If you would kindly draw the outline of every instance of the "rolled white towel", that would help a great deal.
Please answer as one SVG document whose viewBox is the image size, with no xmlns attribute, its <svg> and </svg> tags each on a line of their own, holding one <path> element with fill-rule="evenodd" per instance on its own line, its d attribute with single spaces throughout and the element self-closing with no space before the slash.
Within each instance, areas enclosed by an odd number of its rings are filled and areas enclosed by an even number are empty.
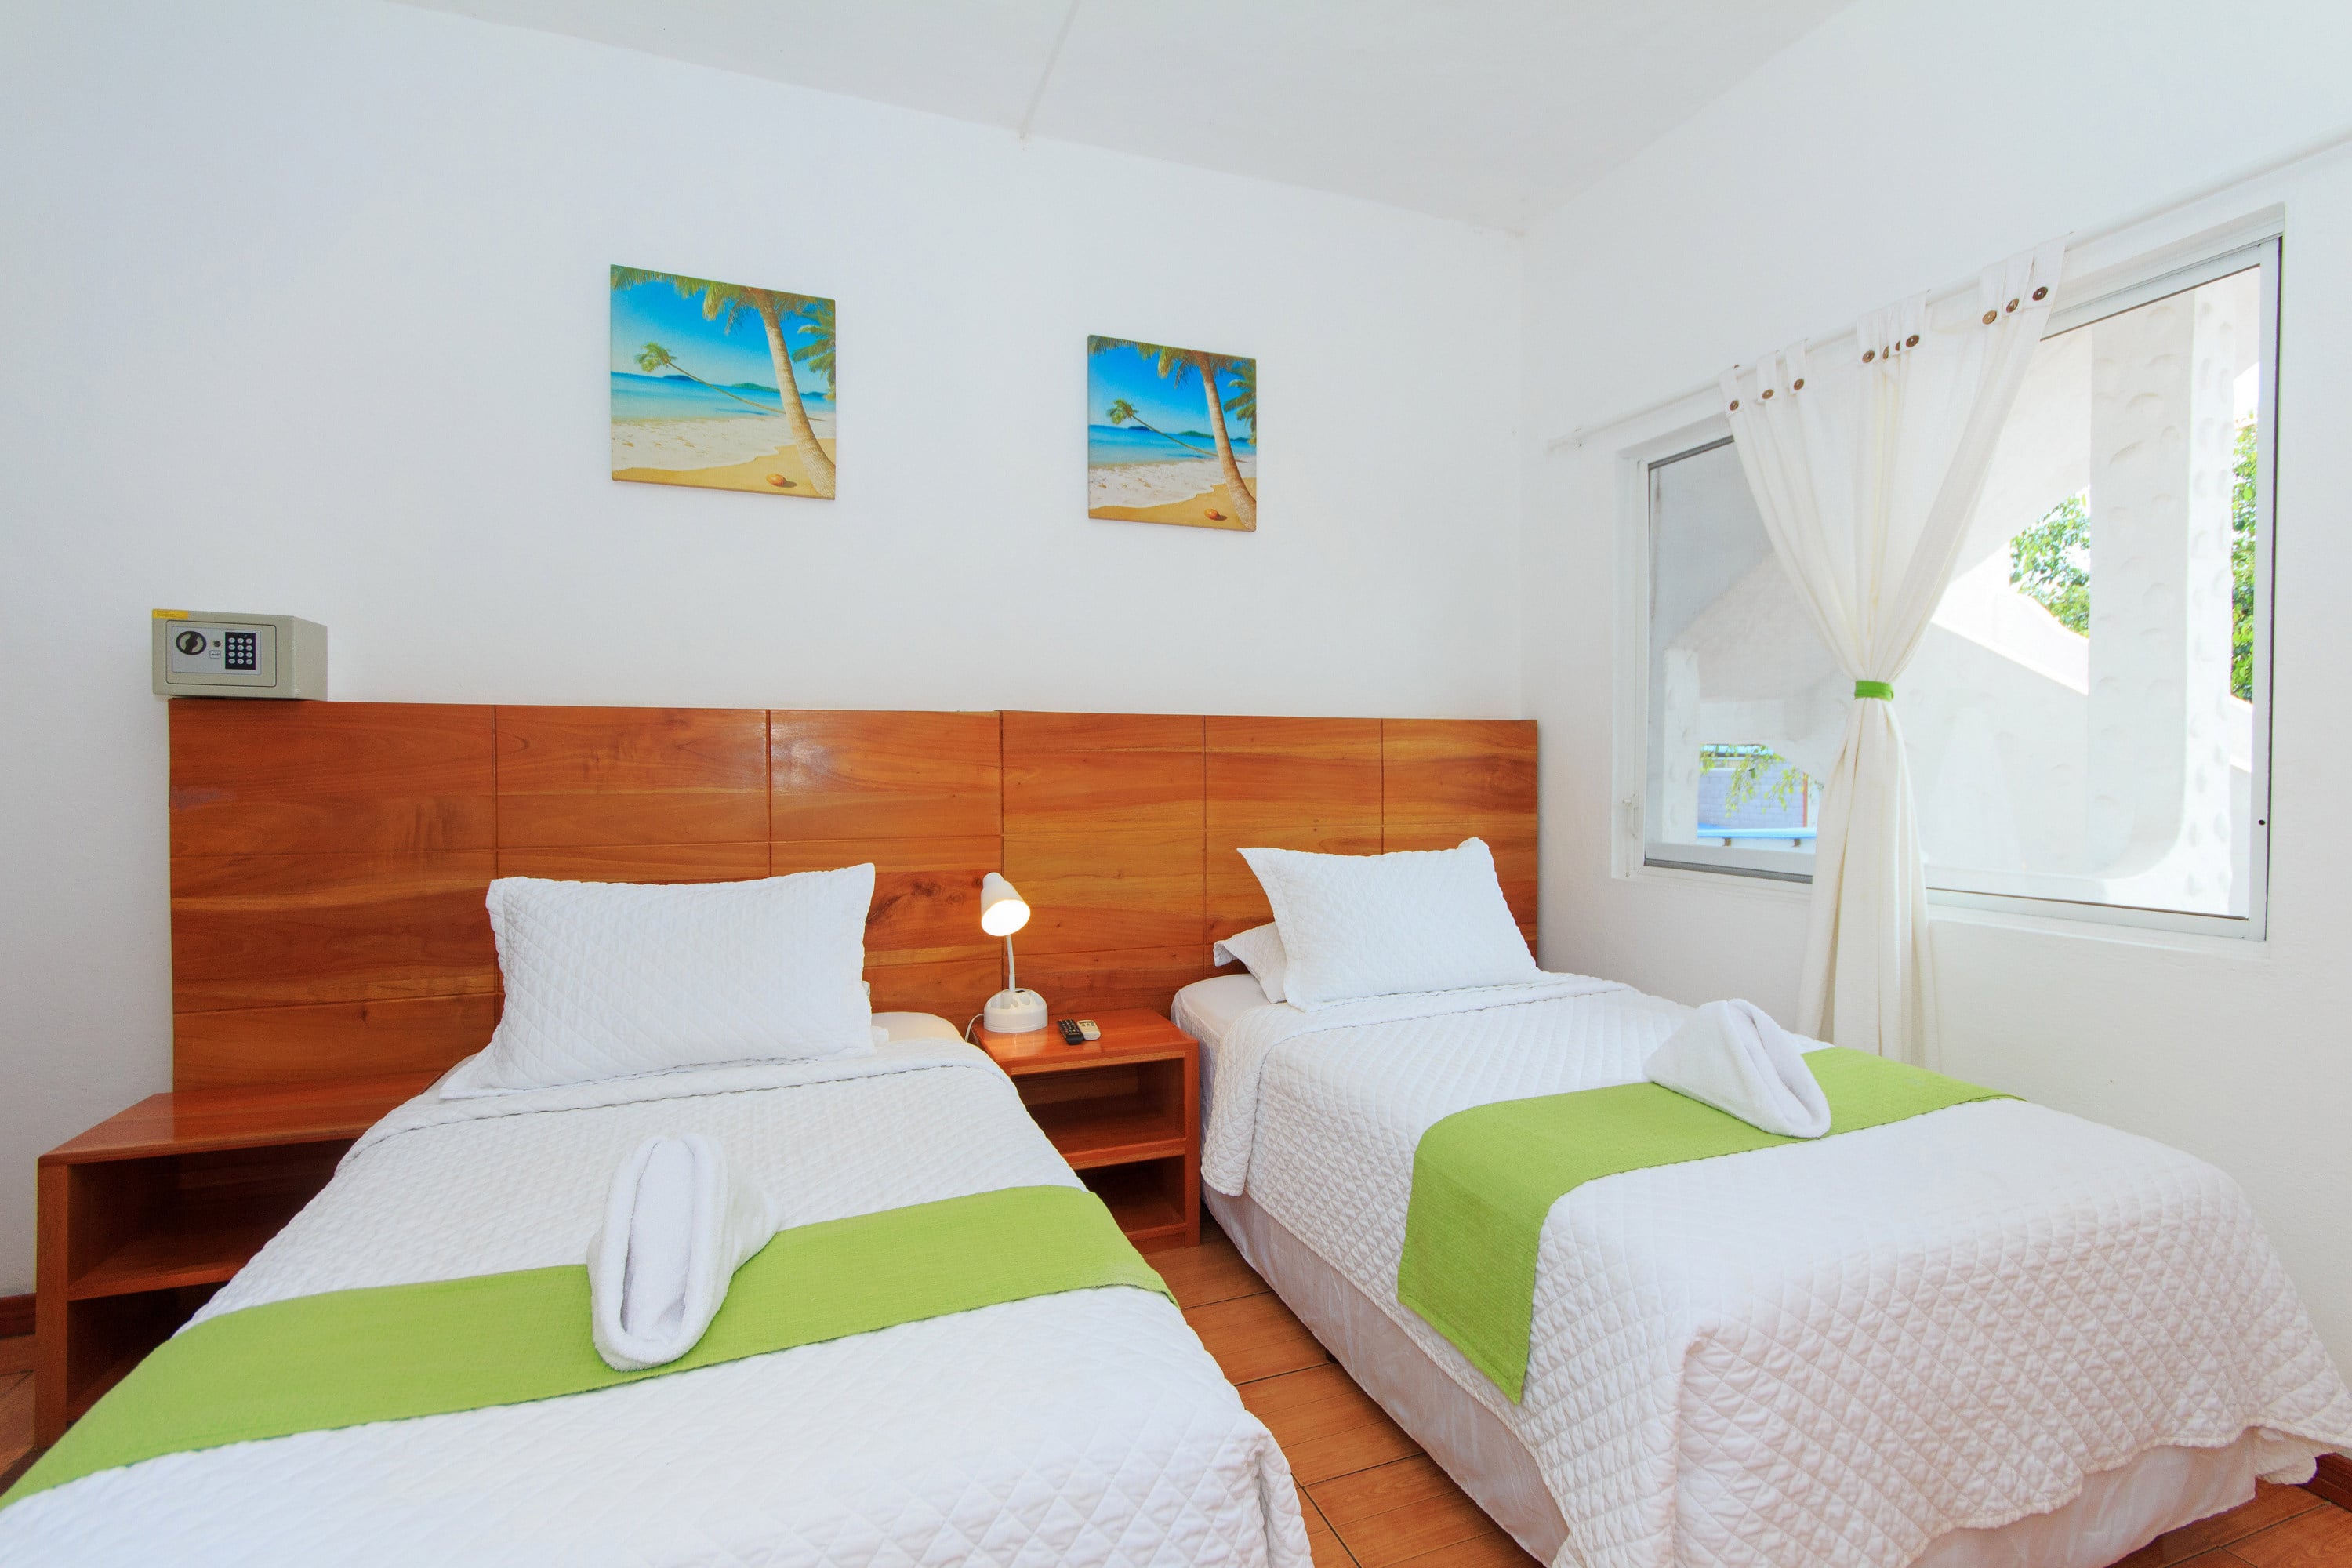
<svg viewBox="0 0 2352 1568">
<path fill-rule="evenodd" d="M 1799 1040 L 1755 1005 L 1743 1000 L 1706 1003 L 1650 1057 L 1644 1071 L 1652 1081 L 1717 1108 L 1766 1131 L 1801 1138 L 1816 1138 L 1828 1132 L 1832 1118 L 1826 1099 L 1804 1060 Z"/>
<path fill-rule="evenodd" d="M 693 1349 L 718 1313 L 736 1268 L 764 1247 L 776 1229 L 777 1217 L 768 1196 L 730 1165 L 718 1146 L 700 1135 L 651 1137 L 638 1146 L 615 1173 L 600 1231 L 590 1249 L 593 1340 L 601 1357 L 617 1371 L 632 1371 L 665 1364 Z"/>
</svg>

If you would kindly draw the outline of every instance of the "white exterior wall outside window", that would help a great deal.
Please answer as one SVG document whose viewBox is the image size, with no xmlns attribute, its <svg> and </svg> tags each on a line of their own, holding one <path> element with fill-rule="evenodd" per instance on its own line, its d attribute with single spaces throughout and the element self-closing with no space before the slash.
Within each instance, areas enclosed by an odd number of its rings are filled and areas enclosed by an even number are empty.
<svg viewBox="0 0 2352 1568">
<path fill-rule="evenodd" d="M 2267 863 L 2267 694 L 2278 242 L 2273 238 L 2126 281 L 2054 314 L 2004 434 L 1948 589 L 1897 695 L 1915 784 L 1927 878 L 1938 900 L 2261 937 Z M 1834 759 L 1852 689 L 1813 633 L 1773 552 L 1719 420 L 1644 461 L 1647 777 L 1641 806 L 1645 863 L 1808 879 L 1820 779 Z"/>
<path fill-rule="evenodd" d="M 1727 431 L 1648 465 L 1650 683 L 1649 787 L 1645 807 L 1650 863 L 1708 866 L 1769 874 L 1808 876 L 1822 787 L 1837 753 L 1845 714 L 1835 659 L 1822 646 L 1770 544 Z"/>
</svg>

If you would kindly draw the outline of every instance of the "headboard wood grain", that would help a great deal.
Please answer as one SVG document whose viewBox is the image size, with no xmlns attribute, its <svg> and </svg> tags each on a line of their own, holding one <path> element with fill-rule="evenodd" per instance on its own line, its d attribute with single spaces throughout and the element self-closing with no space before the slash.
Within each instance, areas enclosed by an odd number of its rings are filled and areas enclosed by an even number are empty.
<svg viewBox="0 0 2352 1568">
<path fill-rule="evenodd" d="M 181 1089 L 436 1069 L 482 1046 L 498 1020 L 500 984 L 482 896 L 496 875 L 664 882 L 733 879 L 874 861 L 877 886 L 867 928 L 867 972 L 877 1009 L 936 1012 L 961 1023 L 1001 983 L 1001 948 L 978 930 L 978 883 L 1002 868 L 1037 911 L 1018 940 L 1022 976 L 1066 1015 L 1125 1006 L 1165 1007 L 1177 988 L 1211 973 L 1210 944 L 1269 917 L 1263 893 L 1235 850 L 1250 843 L 1348 854 L 1448 846 L 1475 832 L 1492 844 L 1514 914 L 1535 941 L 1538 744 L 1533 722 L 1109 714 L 710 710 L 184 700 L 170 702 L 174 1082 Z"/>
</svg>

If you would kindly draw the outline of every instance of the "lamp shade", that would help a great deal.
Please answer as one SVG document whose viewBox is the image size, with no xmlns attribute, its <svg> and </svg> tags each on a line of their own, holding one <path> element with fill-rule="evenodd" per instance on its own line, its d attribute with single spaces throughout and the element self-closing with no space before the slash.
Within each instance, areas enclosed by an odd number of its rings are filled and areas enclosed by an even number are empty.
<svg viewBox="0 0 2352 1568">
<path fill-rule="evenodd" d="M 982 927 L 990 936 L 1008 936 L 1024 927 L 1032 914 L 1030 909 L 1011 883 L 1001 873 L 990 872 L 984 877 L 982 888 Z"/>
</svg>

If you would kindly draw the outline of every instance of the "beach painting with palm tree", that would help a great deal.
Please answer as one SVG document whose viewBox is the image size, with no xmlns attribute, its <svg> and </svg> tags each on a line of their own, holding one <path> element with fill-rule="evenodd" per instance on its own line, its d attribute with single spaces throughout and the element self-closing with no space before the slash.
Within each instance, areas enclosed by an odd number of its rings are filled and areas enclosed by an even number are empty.
<svg viewBox="0 0 2352 1568">
<path fill-rule="evenodd" d="M 818 296 L 617 266 L 611 268 L 611 469 L 613 479 L 824 499 L 835 496 L 835 303 Z"/>
<path fill-rule="evenodd" d="M 1088 516 L 1248 531 L 1255 529 L 1255 360 L 1114 337 L 1088 337 Z"/>
</svg>

